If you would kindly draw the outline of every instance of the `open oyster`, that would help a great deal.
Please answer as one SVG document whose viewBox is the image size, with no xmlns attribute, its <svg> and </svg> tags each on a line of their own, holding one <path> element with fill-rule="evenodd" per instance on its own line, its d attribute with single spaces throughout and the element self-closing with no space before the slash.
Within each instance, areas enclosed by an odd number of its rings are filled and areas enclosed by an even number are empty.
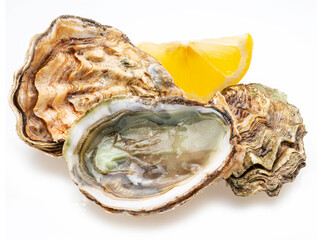
<svg viewBox="0 0 317 240">
<path fill-rule="evenodd" d="M 128 96 L 132 95 L 158 97 L 173 96 L 182 96 L 183 92 L 174 84 L 170 75 L 156 59 L 135 47 L 124 34 L 115 28 L 97 23 L 91 20 L 72 16 L 61 16 L 52 22 L 51 26 L 42 34 L 36 35 L 32 40 L 26 58 L 25 64 L 15 76 L 12 94 L 12 105 L 18 116 L 17 130 L 20 137 L 28 144 L 53 155 L 60 155 L 63 143 L 73 122 L 95 104 L 105 99 L 118 95 Z"/>
<path fill-rule="evenodd" d="M 269 196 L 277 196 L 283 184 L 294 180 L 301 168 L 305 166 L 305 161 L 306 157 L 304 147 L 303 138 L 306 133 L 305 127 L 303 121 L 297 108 L 287 102 L 286 95 L 276 89 L 272 89 L 260 84 L 250 84 L 244 85 L 231 86 L 216 95 L 211 101 L 212 105 L 219 107 L 224 104 L 225 98 L 225 107 L 230 109 L 230 115 L 236 124 L 241 139 L 238 144 L 241 146 L 240 159 L 243 158 L 243 163 L 239 169 L 232 174 L 227 181 L 236 195 L 243 196 L 247 196 L 264 190 Z"/>
<path fill-rule="evenodd" d="M 232 123 L 223 113 L 212 107 L 180 98 L 156 99 L 133 97 L 118 97 L 102 102 L 90 110 L 74 124 L 64 145 L 63 151 L 73 180 L 85 195 L 106 209 L 112 212 L 127 212 L 131 214 L 141 214 L 164 211 L 184 202 L 204 187 L 217 180 L 231 174 L 235 169 L 231 160 L 233 156 L 237 151 L 235 142 L 239 138 Z"/>
</svg>

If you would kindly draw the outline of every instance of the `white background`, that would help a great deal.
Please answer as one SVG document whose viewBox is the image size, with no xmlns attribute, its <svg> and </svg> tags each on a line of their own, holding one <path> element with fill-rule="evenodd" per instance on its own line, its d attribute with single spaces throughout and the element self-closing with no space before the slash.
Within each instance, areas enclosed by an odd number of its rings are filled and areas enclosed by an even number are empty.
<svg viewBox="0 0 317 240">
<path fill-rule="evenodd" d="M 1 210 L 5 211 L 5 221 L 6 239 L 142 239 L 244 239 L 317 239 L 317 126 L 316 102 L 317 36 L 317 1 L 202 1 L 198 0 L 188 1 L 132 1 L 56 0 L 50 1 L 30 0 L 24 1 L 12 0 L 6 2 L 1 14 L 5 11 L 5 39 L 1 36 L 1 58 L 6 62 L 1 64 L 1 101 L 2 105 L 1 114 L 1 194 L 3 201 Z M 17 136 L 15 129 L 15 117 L 8 106 L 8 96 L 14 72 L 22 66 L 30 38 L 35 34 L 43 32 L 55 18 L 63 14 L 71 14 L 93 19 L 103 24 L 112 25 L 127 34 L 132 42 L 151 41 L 157 42 L 179 40 L 188 40 L 235 35 L 249 32 L 254 38 L 254 49 L 250 69 L 241 83 L 257 82 L 279 89 L 288 94 L 289 102 L 299 107 L 308 131 L 305 140 L 307 163 L 293 183 L 284 185 L 279 196 L 272 198 L 263 193 L 246 198 L 236 197 L 224 181 L 207 188 L 186 204 L 166 213 L 142 217 L 110 214 L 84 197 L 70 179 L 64 158 L 59 159 L 47 156 L 23 143 Z"/>
</svg>

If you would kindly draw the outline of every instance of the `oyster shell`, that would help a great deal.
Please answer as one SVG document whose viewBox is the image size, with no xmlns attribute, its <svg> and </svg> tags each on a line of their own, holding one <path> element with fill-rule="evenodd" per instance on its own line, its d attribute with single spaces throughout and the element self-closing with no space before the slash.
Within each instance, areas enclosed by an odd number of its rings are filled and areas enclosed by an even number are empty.
<svg viewBox="0 0 317 240">
<path fill-rule="evenodd" d="M 113 212 L 126 212 L 134 215 L 165 211 L 184 202 L 204 187 L 224 177 L 228 176 L 236 169 L 232 160 L 239 150 L 236 142 L 239 137 L 233 124 L 225 114 L 215 108 L 200 103 L 179 98 L 160 99 L 133 97 L 118 97 L 101 102 L 90 110 L 74 124 L 64 145 L 63 153 L 68 165 L 71 177 L 83 194 L 107 210 Z"/>
<path fill-rule="evenodd" d="M 241 148 L 239 155 L 235 155 L 242 164 L 227 180 L 233 191 L 236 195 L 243 196 L 254 194 L 260 191 L 264 191 L 270 196 L 277 196 L 283 184 L 294 180 L 301 168 L 305 167 L 305 161 L 306 157 L 303 142 L 303 138 L 306 133 L 305 127 L 303 121 L 297 108 L 287 102 L 286 95 L 275 89 L 270 88 L 260 84 L 244 85 L 230 86 L 219 93 L 211 100 L 211 104 L 218 107 L 223 106 L 230 109 L 230 115 L 234 122 L 241 138 L 238 143 Z"/>
<path fill-rule="evenodd" d="M 71 16 L 61 16 L 52 22 L 47 31 L 33 37 L 26 58 L 24 66 L 16 73 L 12 90 L 12 106 L 18 117 L 17 130 L 20 137 L 28 144 L 53 155 L 60 156 L 63 143 L 73 122 L 95 104 L 104 99 L 119 95 L 128 96 L 132 95 L 157 97 L 176 96 L 183 96 L 182 90 L 175 86 L 170 75 L 156 59 L 135 47 L 130 41 L 125 34 L 112 27 L 100 24 L 92 20 Z"/>
</svg>

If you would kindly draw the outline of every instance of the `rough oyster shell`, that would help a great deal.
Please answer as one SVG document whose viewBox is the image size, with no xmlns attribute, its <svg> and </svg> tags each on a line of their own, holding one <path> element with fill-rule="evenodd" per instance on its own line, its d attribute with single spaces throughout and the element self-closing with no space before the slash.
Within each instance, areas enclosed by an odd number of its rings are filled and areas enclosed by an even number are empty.
<svg viewBox="0 0 317 240">
<path fill-rule="evenodd" d="M 285 94 L 260 84 L 244 85 L 231 86 L 218 93 L 211 101 L 212 105 L 219 107 L 222 105 L 231 110 L 229 114 L 235 123 L 241 139 L 238 143 L 241 146 L 239 155 L 235 155 L 242 164 L 227 180 L 235 194 L 241 196 L 247 196 L 264 190 L 269 196 L 277 196 L 283 184 L 294 180 L 301 168 L 305 167 L 305 159 L 306 159 L 303 141 L 306 131 L 298 109 L 294 106 L 288 103 Z"/>
<path fill-rule="evenodd" d="M 36 35 L 32 40 L 26 57 L 25 64 L 15 76 L 12 91 L 12 106 L 18 117 L 17 130 L 20 137 L 28 144 L 53 155 L 60 155 L 63 143 L 73 122 L 95 104 L 105 99 L 118 95 L 132 95 L 158 97 L 173 96 L 182 96 L 183 92 L 174 84 L 170 75 L 156 59 L 135 47 L 123 33 L 112 27 L 100 24 L 92 20 L 71 16 L 61 16 L 52 22 L 51 26 L 42 34 Z"/>
<path fill-rule="evenodd" d="M 118 97 L 101 102 L 89 111 L 74 124 L 64 145 L 63 153 L 68 165 L 71 177 L 84 195 L 109 211 L 117 213 L 124 212 L 135 215 L 165 211 L 183 203 L 198 192 L 199 190 L 220 179 L 229 176 L 235 169 L 234 155 L 239 152 L 239 146 L 235 143 L 239 137 L 233 124 L 225 113 L 210 106 L 180 98 L 153 99 L 136 97 Z M 230 110 L 222 108 L 226 111 Z"/>
</svg>

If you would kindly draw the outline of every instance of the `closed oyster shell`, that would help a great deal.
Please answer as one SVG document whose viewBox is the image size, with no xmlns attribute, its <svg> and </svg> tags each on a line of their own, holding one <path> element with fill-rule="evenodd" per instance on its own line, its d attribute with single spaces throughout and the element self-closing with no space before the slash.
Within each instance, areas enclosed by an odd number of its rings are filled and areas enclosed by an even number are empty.
<svg viewBox="0 0 317 240">
<path fill-rule="evenodd" d="M 132 95 L 157 97 L 174 96 L 183 96 L 182 90 L 175 86 L 170 75 L 156 59 L 135 47 L 130 41 L 125 34 L 110 26 L 102 25 L 92 20 L 71 16 L 61 16 L 52 22 L 51 26 L 42 34 L 36 35 L 32 40 L 26 57 L 25 64 L 15 75 L 12 91 L 12 107 L 16 111 L 18 120 L 17 129 L 19 136 L 28 144 L 53 155 L 61 155 L 62 146 L 70 128 L 74 121 L 94 105 L 104 99 L 119 95 L 128 96 Z"/>
<path fill-rule="evenodd" d="M 229 107 L 230 111 L 229 114 L 235 123 L 241 139 L 238 143 L 241 147 L 239 155 L 234 156 L 238 159 L 233 161 L 240 162 L 240 166 L 227 180 L 233 191 L 236 195 L 243 196 L 248 196 L 264 190 L 270 196 L 274 196 L 278 195 L 283 184 L 294 180 L 301 168 L 305 167 L 305 154 L 303 138 L 306 133 L 305 127 L 303 121 L 297 108 L 287 102 L 286 95 L 274 89 L 258 84 L 243 85 L 231 86 L 225 89 L 213 98 L 210 103 L 218 107 L 223 106 Z"/>
</svg>

